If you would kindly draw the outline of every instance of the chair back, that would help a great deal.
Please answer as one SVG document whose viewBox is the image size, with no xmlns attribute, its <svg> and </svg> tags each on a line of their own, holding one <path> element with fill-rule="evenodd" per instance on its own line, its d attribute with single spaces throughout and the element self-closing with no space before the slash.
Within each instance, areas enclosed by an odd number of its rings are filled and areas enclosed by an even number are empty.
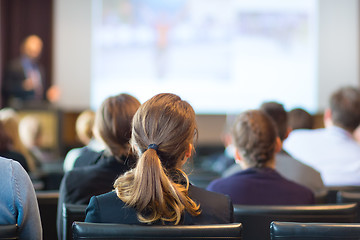
<svg viewBox="0 0 360 240">
<path fill-rule="evenodd" d="M 339 204 L 309 205 L 283 206 L 258 206 L 238 205 L 234 205 L 234 212 L 235 222 L 241 222 L 243 226 L 243 236 L 244 240 L 270 239 L 270 235 L 269 226 L 272 221 L 304 222 L 355 222 L 357 214 L 357 204 L 351 203 L 353 204 Z"/>
<path fill-rule="evenodd" d="M 337 194 L 337 203 L 357 203 L 358 205 L 358 211 L 357 218 L 356 222 L 360 223 L 360 192 L 352 192 L 342 191 L 338 191 Z"/>
<path fill-rule="evenodd" d="M 43 238 L 46 239 L 57 239 L 56 219 L 57 213 L 57 205 L 59 196 L 59 192 L 57 191 L 37 191 L 36 193 L 42 225 L 43 231 Z"/>
<path fill-rule="evenodd" d="M 242 226 L 241 224 L 225 224 L 203 225 L 183 225 L 179 226 L 139 225 L 115 224 L 93 223 L 74 222 L 73 227 L 73 234 L 74 240 L 84 240 L 89 239 L 93 240 L 100 239 L 116 239 L 120 240 L 135 239 L 184 239 L 188 240 L 197 239 L 234 239 L 241 240 Z"/>
<path fill-rule="evenodd" d="M 0 240 L 14 240 L 18 239 L 17 226 L 18 225 L 14 224 L 12 225 L 0 225 Z"/>
<path fill-rule="evenodd" d="M 296 239 L 307 240 L 345 240 L 360 240 L 360 223 L 353 224 L 347 223 L 306 223 L 284 222 L 272 222 L 270 226 L 271 240 L 292 240 Z"/>
<path fill-rule="evenodd" d="M 360 192 L 360 186 L 329 186 L 331 187 L 327 187 L 328 192 L 327 195 L 326 199 L 326 203 L 333 204 L 333 203 L 337 203 L 337 192 L 341 191 L 352 192 Z"/>
<path fill-rule="evenodd" d="M 62 236 L 67 240 L 72 240 L 72 226 L 73 222 L 78 221 L 82 222 L 85 221 L 86 216 L 85 212 L 87 205 L 66 204 L 65 204 L 63 204 L 63 215 L 62 219 L 63 223 L 62 225 L 63 229 L 63 234 Z"/>
</svg>

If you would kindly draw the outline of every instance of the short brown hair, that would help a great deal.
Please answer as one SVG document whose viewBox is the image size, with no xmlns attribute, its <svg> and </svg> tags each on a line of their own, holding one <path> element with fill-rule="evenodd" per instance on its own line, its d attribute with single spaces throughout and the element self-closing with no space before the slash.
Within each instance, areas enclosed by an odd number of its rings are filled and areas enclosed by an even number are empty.
<svg viewBox="0 0 360 240">
<path fill-rule="evenodd" d="M 245 159 L 249 166 L 254 167 L 263 167 L 265 163 L 269 161 L 274 157 L 276 145 L 276 141 L 277 135 L 276 128 L 273 122 L 268 115 L 263 112 L 259 110 L 251 110 L 244 112 L 238 116 L 233 127 L 232 133 L 235 146 L 239 151 Z"/>
<path fill-rule="evenodd" d="M 351 132 L 352 132 L 359 126 L 360 122 L 360 92 L 358 88 L 352 87 L 343 87 L 332 94 L 330 100 L 330 105 L 332 120 L 334 124 Z"/>
<path fill-rule="evenodd" d="M 276 126 L 278 132 L 279 138 L 280 136 L 281 141 L 284 141 L 287 135 L 288 123 L 287 113 L 282 104 L 275 102 L 266 102 L 261 105 L 260 110 L 266 113 L 274 122 Z"/>
<path fill-rule="evenodd" d="M 140 102 L 134 97 L 130 95 L 126 94 L 121 94 L 107 98 L 105 101 L 104 101 L 96 113 L 94 127 L 96 131 L 107 146 L 113 156 L 118 157 L 122 155 L 126 155 L 129 151 L 130 147 L 129 141 L 131 136 L 131 125 L 132 119 L 135 113 L 140 106 Z"/>
<path fill-rule="evenodd" d="M 301 108 L 294 108 L 296 109 L 292 109 L 288 114 L 288 121 L 289 125 L 293 130 L 298 129 L 312 129 L 313 127 L 313 120 L 314 122 L 312 115 L 303 109 Z"/>
</svg>

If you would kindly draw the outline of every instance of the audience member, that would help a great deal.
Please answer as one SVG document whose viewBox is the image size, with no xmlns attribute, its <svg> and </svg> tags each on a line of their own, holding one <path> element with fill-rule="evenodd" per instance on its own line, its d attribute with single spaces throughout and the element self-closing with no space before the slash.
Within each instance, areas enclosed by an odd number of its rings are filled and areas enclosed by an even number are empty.
<svg viewBox="0 0 360 240">
<path fill-rule="evenodd" d="M 360 93 L 359 89 L 352 87 L 344 87 L 333 93 L 330 99 L 330 107 L 324 112 L 324 120 L 325 128 L 311 130 L 299 129 L 292 132 L 284 144 L 284 148 L 294 157 L 318 170 L 321 174 L 325 184 L 329 186 L 340 185 L 360 185 L 360 147 L 352 135 L 355 129 L 359 126 L 360 120 Z"/>
<path fill-rule="evenodd" d="M 75 148 L 69 151 L 66 156 L 64 160 L 64 171 L 67 172 L 73 169 L 76 163 L 76 167 L 80 167 L 85 166 L 92 165 L 97 158 L 98 157 L 97 153 L 103 150 L 104 148 L 93 136 L 93 128 L 95 116 L 94 112 L 90 110 L 86 110 L 81 113 L 77 119 L 76 124 L 76 132 L 79 139 L 85 146 L 81 148 Z"/>
<path fill-rule="evenodd" d="M 4 127 L 1 121 L 0 122 L 0 156 L 5 158 L 14 160 L 20 163 L 22 166 L 26 171 L 27 172 L 29 172 L 29 169 L 26 160 L 23 155 L 15 151 L 13 151 L 12 145 L 12 141 L 10 137 L 7 134 L 4 129 Z"/>
<path fill-rule="evenodd" d="M 276 161 L 275 154 L 281 150 L 281 141 L 277 134 L 276 127 L 270 117 L 262 111 L 253 110 L 242 113 L 237 119 L 233 128 L 233 138 L 236 149 L 235 158 L 244 170 L 225 178 L 214 180 L 208 187 L 209 190 L 229 195 L 235 204 L 264 205 L 285 205 L 308 204 L 314 203 L 314 194 L 307 188 L 284 178 L 275 170 Z"/>
<path fill-rule="evenodd" d="M 18 162 L 0 157 L 0 187 L 1 191 L 0 200 L 0 225 L 18 224 L 19 239 L 40 240 L 42 239 L 42 229 L 38 206 L 38 205 L 34 189 L 30 179 L 28 175 Z"/>
<path fill-rule="evenodd" d="M 61 183 L 59 195 L 57 223 L 59 239 L 61 239 L 62 229 L 61 223 L 62 211 L 62 207 L 63 203 L 81 204 L 88 204 L 91 196 L 102 194 L 112 190 L 114 181 L 118 176 L 131 168 L 135 162 L 135 156 L 131 151 L 129 142 L 131 135 L 131 122 L 134 115 L 140 105 L 139 101 L 134 97 L 127 94 L 119 94 L 119 95 L 107 98 L 102 104 L 96 113 L 95 120 L 95 136 L 102 140 L 106 147 L 106 149 L 100 153 L 94 165 L 74 169 L 66 173 Z"/>
<path fill-rule="evenodd" d="M 233 207 L 229 198 L 223 195 L 212 193 L 189 184 L 188 176 L 181 170 L 183 165 L 192 154 L 194 141 L 197 131 L 194 111 L 190 105 L 174 94 L 159 94 L 144 103 L 135 114 L 133 122 L 131 144 L 134 150 L 138 153 L 139 157 L 136 167 L 118 178 L 114 184 L 115 191 L 110 192 L 100 196 L 92 197 L 86 212 L 86 222 L 137 224 L 203 224 L 228 223 L 233 221 Z"/>
<path fill-rule="evenodd" d="M 308 112 L 301 108 L 295 108 L 288 113 L 288 123 L 290 128 L 292 128 L 292 130 L 301 129 L 312 129 L 313 127 L 313 118 Z"/>
<path fill-rule="evenodd" d="M 29 115 L 21 119 L 21 120 L 19 124 L 19 133 L 21 141 L 28 150 L 35 161 L 37 168 L 41 168 L 42 164 L 47 162 L 51 162 L 53 157 L 50 156 L 44 152 L 41 148 L 42 132 L 42 128 L 41 123 L 38 118 L 35 117 L 35 116 Z"/>
<path fill-rule="evenodd" d="M 282 148 L 281 151 L 276 154 L 276 160 L 275 169 L 283 176 L 287 179 L 307 187 L 313 191 L 315 195 L 322 196 L 326 194 L 326 189 L 323 183 L 320 173 L 311 167 L 295 159 L 291 156 Z M 279 137 L 282 143 L 287 137 L 291 130 L 288 125 L 288 118 L 287 113 L 282 104 L 275 102 L 266 102 L 261 105 L 260 110 L 266 113 L 274 122 L 278 132 Z M 235 164 L 225 173 L 229 176 L 238 171 L 241 171 L 241 167 L 239 164 Z"/>
<path fill-rule="evenodd" d="M 226 121 L 224 129 L 221 135 L 221 139 L 225 148 L 223 152 L 219 153 L 216 153 L 209 156 L 205 156 L 207 157 L 201 161 L 201 168 L 205 170 L 209 170 L 216 173 L 221 174 L 235 163 L 234 156 L 234 147 L 232 143 L 232 139 L 230 131 L 232 125 L 236 116 L 234 115 L 227 115 L 226 117 Z"/>
<path fill-rule="evenodd" d="M 9 108 L 5 108 L 0 110 L 0 120 L 4 126 L 4 130 L 9 137 L 11 138 L 13 150 L 22 154 L 25 158 L 30 172 L 33 173 L 37 171 L 36 164 L 34 159 L 28 150 L 24 145 L 21 140 L 19 134 L 19 117 L 18 115 L 13 109 Z"/>
</svg>

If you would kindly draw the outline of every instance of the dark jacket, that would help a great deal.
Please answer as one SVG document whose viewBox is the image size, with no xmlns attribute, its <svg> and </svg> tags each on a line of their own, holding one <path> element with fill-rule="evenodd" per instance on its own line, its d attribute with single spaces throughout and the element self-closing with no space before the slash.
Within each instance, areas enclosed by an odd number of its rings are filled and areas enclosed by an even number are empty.
<svg viewBox="0 0 360 240">
<path fill-rule="evenodd" d="M 62 207 L 63 203 L 82 204 L 88 204 L 91 197 L 97 195 L 99 195 L 111 191 L 113 188 L 113 184 L 117 177 L 122 174 L 131 169 L 131 165 L 135 159 L 128 157 L 122 157 L 122 162 L 118 161 L 112 156 L 107 156 L 103 151 L 95 165 L 74 169 L 66 173 L 63 178 L 60 186 L 57 217 L 57 223 L 59 240 L 61 239 L 62 229 L 61 223 L 62 213 Z"/>
<path fill-rule="evenodd" d="M 309 204 L 314 204 L 314 195 L 311 190 L 294 182 L 288 180 L 281 176 L 276 170 L 269 168 L 250 168 L 234 174 L 228 177 L 215 180 L 208 185 L 208 190 L 229 195 L 234 204 L 255 205 L 286 205 Z"/>
<path fill-rule="evenodd" d="M 198 216 L 193 216 L 186 212 L 181 220 L 180 224 L 185 225 L 217 224 L 233 222 L 233 206 L 229 197 L 224 195 L 215 193 L 190 185 L 189 188 L 189 197 L 198 204 L 200 204 L 201 214 Z M 135 208 L 126 207 L 124 202 L 117 197 L 116 193 L 113 191 L 102 195 L 94 197 L 92 197 L 86 211 L 86 222 L 105 223 L 139 224 L 143 224 L 137 219 L 137 214 Z M 160 221 L 155 224 L 161 224 Z"/>
</svg>

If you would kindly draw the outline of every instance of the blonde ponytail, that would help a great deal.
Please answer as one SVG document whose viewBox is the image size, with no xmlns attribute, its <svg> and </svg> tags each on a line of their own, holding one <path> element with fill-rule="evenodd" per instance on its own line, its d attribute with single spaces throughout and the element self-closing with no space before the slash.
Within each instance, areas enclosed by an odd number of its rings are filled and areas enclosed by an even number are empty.
<svg viewBox="0 0 360 240">
<path fill-rule="evenodd" d="M 117 195 L 125 204 L 136 209 L 139 221 L 145 223 L 151 223 L 159 221 L 166 222 L 170 222 L 176 225 L 180 223 L 184 210 L 195 217 L 201 213 L 200 206 L 193 201 L 188 195 L 189 182 L 185 173 L 181 171 L 182 164 L 186 154 L 189 150 L 189 146 L 193 144 L 197 134 L 195 115 L 193 108 L 179 97 L 173 94 L 168 94 L 164 93 L 155 96 L 140 106 L 133 119 L 132 130 L 132 134 L 130 142 L 133 149 L 137 152 L 139 157 L 136 167 L 118 178 L 114 185 Z M 185 180 L 180 182 L 175 178 L 174 173 L 182 175 Z"/>
<path fill-rule="evenodd" d="M 156 152 L 154 149 L 147 149 L 138 160 L 137 167 L 117 179 L 114 185 L 117 195 L 121 200 L 125 202 L 128 206 L 133 207 L 137 210 L 139 221 L 145 223 L 152 223 L 159 220 L 163 222 L 174 222 L 175 225 L 179 224 L 183 211 L 187 210 L 190 214 L 195 216 L 200 214 L 199 206 L 191 199 L 187 195 L 189 183 L 186 175 L 180 170 L 184 175 L 186 179 L 186 186 L 173 182 L 166 173 Z"/>
</svg>

